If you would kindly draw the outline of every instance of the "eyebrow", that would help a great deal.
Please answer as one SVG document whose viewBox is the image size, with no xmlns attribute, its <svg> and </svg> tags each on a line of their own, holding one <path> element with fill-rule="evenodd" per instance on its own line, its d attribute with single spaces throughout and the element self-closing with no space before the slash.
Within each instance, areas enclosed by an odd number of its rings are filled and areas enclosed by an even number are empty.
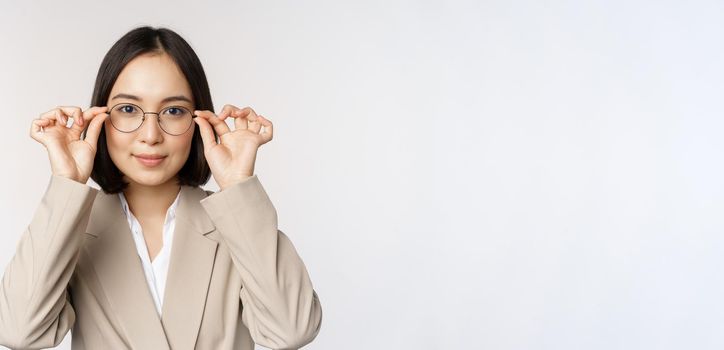
<svg viewBox="0 0 724 350">
<path fill-rule="evenodd" d="M 161 102 L 161 103 L 165 103 L 173 101 L 184 101 L 189 103 L 193 103 L 189 98 L 183 95 L 179 95 L 175 96 L 171 96 L 164 98 Z M 116 95 L 110 100 L 122 98 L 129 99 L 141 102 L 142 100 L 143 99 L 137 96 L 123 93 L 120 93 Z"/>
</svg>

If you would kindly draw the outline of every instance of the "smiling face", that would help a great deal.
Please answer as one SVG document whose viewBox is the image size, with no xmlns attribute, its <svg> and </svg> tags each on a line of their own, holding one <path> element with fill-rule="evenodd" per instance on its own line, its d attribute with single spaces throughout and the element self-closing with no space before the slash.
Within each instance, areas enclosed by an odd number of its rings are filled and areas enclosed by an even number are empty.
<svg viewBox="0 0 724 350">
<path fill-rule="evenodd" d="M 111 159 L 124 175 L 124 179 L 132 186 L 155 186 L 175 182 L 176 176 L 185 163 L 190 153 L 195 124 L 191 121 L 191 126 L 182 134 L 176 136 L 165 133 L 160 127 L 157 114 L 146 114 L 145 122 L 136 130 L 129 133 L 122 132 L 113 127 L 110 117 L 105 120 L 105 129 L 108 151 Z M 194 110 L 193 96 L 188 82 L 171 57 L 165 54 L 145 54 L 134 58 L 124 67 L 111 90 L 107 107 L 111 108 L 119 103 L 133 103 L 145 111 L 157 113 L 169 106 L 184 106 L 190 111 Z M 164 157 L 159 160 L 151 161 L 144 159 L 139 155 L 150 155 Z M 134 107 L 124 107 L 129 112 Z M 168 97 L 178 97 L 169 101 Z M 175 109 L 171 112 L 178 113 Z"/>
</svg>

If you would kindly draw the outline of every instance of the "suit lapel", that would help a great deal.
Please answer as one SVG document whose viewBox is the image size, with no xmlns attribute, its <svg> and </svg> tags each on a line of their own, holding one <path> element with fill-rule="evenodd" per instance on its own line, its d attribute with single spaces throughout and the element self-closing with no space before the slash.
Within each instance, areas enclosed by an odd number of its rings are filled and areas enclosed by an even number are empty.
<svg viewBox="0 0 724 350">
<path fill-rule="evenodd" d="M 206 197 L 204 190 L 198 187 L 183 186 L 176 213 L 176 226 L 173 242 L 162 310 L 162 323 L 172 349 L 193 349 L 198 335 L 205 305 L 209 285 L 216 255 L 218 243 L 204 236 L 215 229 L 213 222 L 209 219 L 199 201 Z"/>
<path fill-rule="evenodd" d="M 199 329 L 218 243 L 203 236 L 213 230 L 214 226 L 198 202 L 207 195 L 201 187 L 182 186 L 179 204 L 176 210 L 176 224 L 162 310 L 162 319 L 157 313 L 129 227 L 117 194 L 99 193 L 94 204 L 87 230 L 88 234 L 95 237 L 87 242 L 85 248 L 105 294 L 128 337 L 132 348 L 174 349 L 193 348 Z"/>
<path fill-rule="evenodd" d="M 94 204 L 87 230 L 88 234 L 96 236 L 86 244 L 85 248 L 105 294 L 122 327 L 126 332 L 131 348 L 139 348 L 170 349 L 145 278 L 141 261 L 136 249 L 130 229 L 117 194 L 105 194 L 100 192 Z"/>
</svg>

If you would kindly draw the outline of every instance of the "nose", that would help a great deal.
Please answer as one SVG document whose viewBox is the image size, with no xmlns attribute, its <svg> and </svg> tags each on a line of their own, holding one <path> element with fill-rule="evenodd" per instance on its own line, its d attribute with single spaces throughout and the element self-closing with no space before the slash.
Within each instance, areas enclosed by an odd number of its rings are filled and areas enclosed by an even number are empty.
<svg viewBox="0 0 724 350">
<path fill-rule="evenodd" d="M 155 113 L 147 113 L 139 131 L 138 136 L 141 141 L 146 143 L 151 144 L 159 143 L 163 141 L 163 131 L 160 127 L 159 121 L 159 115 Z"/>
</svg>

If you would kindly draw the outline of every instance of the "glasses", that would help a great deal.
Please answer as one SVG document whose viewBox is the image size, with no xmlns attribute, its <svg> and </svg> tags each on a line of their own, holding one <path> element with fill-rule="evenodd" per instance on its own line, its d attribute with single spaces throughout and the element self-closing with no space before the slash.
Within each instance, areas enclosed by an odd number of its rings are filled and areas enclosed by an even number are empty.
<svg viewBox="0 0 724 350">
<path fill-rule="evenodd" d="M 146 114 L 157 114 L 159 124 L 162 130 L 168 134 L 176 136 L 183 134 L 190 128 L 193 123 L 193 116 L 191 111 L 185 107 L 179 106 L 170 106 L 163 109 L 158 113 L 154 112 L 145 112 L 137 105 L 130 103 L 120 103 L 111 107 L 109 115 L 112 126 L 118 131 L 126 133 L 134 132 L 142 125 L 146 118 Z"/>
</svg>

